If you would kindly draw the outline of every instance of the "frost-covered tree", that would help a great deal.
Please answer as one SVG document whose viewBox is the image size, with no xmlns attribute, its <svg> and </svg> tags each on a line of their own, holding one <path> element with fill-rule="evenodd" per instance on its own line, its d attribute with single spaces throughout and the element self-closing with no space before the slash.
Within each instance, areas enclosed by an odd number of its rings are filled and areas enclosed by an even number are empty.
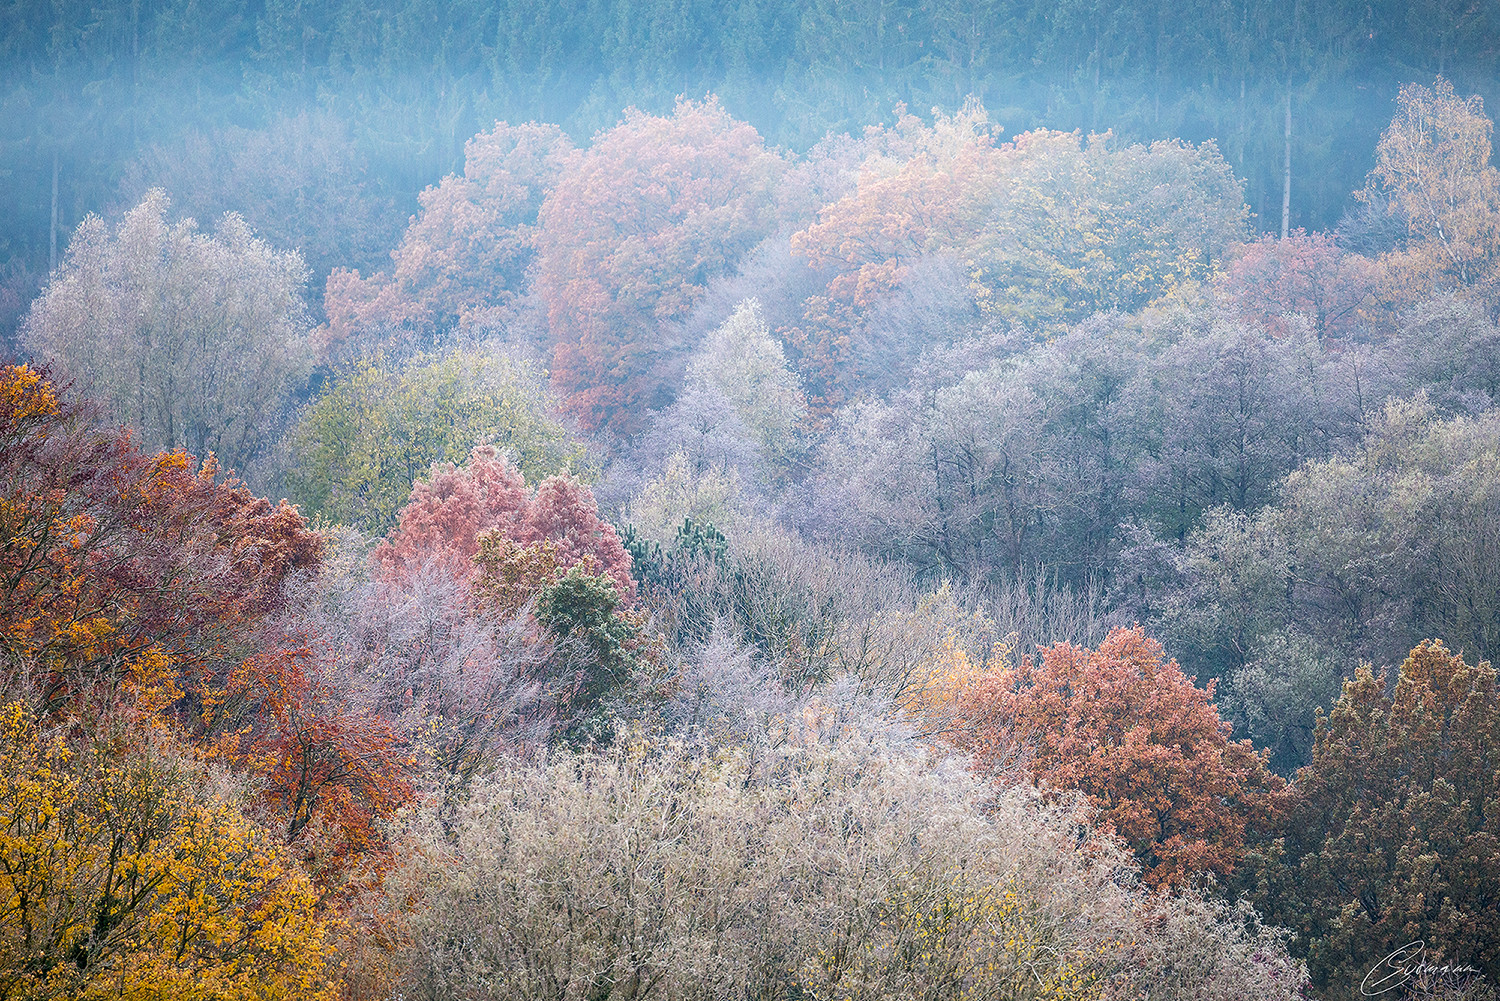
<svg viewBox="0 0 1500 1001">
<path fill-rule="evenodd" d="M 806 401 L 788 365 L 781 345 L 770 333 L 757 299 L 742 300 L 731 317 L 707 337 L 688 364 L 688 384 L 716 390 L 725 398 L 772 463 L 781 464 L 796 450 L 797 434 L 805 419 Z"/>
<path fill-rule="evenodd" d="M 256 237 L 240 217 L 226 214 L 213 234 L 201 233 L 192 219 L 168 222 L 169 199 L 155 189 L 113 229 L 95 215 L 81 223 L 59 269 L 25 321 L 21 341 L 28 352 L 51 361 L 58 372 L 76 380 L 80 388 L 109 405 L 114 417 L 135 427 L 149 448 L 183 448 L 199 457 L 214 453 L 221 466 L 260 481 L 258 462 L 278 438 L 292 402 L 305 388 L 309 362 L 308 322 L 301 292 L 306 272 L 298 252 L 278 252 Z"/>
</svg>

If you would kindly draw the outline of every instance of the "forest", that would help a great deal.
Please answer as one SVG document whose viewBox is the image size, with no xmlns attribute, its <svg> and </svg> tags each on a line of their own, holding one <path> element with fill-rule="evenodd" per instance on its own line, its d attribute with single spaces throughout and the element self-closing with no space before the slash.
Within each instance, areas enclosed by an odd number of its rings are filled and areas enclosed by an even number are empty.
<svg viewBox="0 0 1500 1001">
<path fill-rule="evenodd" d="M 1483 5 L 1227 4 L 1187 20 L 1168 4 L 700 4 L 166 3 L 15 5 L 1 11 L 0 258 L 0 1000 L 1050 1001 L 1495 1001 L 1500 972 L 1500 333 L 1500 183 L 1485 100 L 1498 30 Z"/>
<path fill-rule="evenodd" d="M 625 107 L 669 116 L 680 94 L 700 100 L 711 93 L 774 146 L 805 153 L 830 133 L 857 135 L 870 124 L 892 125 L 894 106 L 955 111 L 972 94 L 1009 137 L 1036 129 L 1114 134 L 1127 143 L 1214 140 L 1240 179 L 1258 231 L 1351 230 L 1349 193 L 1362 187 L 1399 86 L 1443 75 L 1462 93 L 1500 100 L 1500 11 L 1482 0 L 1222 0 L 1186 5 L 1163 0 L 768 0 L 370 0 L 10 0 L 0 12 L 0 336 L 11 335 L 83 217 L 123 213 L 155 185 L 169 190 L 179 210 L 205 223 L 234 210 L 273 245 L 302 249 L 314 306 L 333 267 L 381 268 L 426 187 L 463 170 L 466 140 L 498 121 L 558 123 L 577 143 L 614 124 Z"/>
</svg>

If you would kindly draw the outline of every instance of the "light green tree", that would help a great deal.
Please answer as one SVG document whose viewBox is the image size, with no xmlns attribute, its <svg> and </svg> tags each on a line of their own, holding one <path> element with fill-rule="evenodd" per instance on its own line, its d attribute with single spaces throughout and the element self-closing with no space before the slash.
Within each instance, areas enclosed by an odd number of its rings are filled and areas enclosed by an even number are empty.
<svg viewBox="0 0 1500 1001">
<path fill-rule="evenodd" d="M 393 524 L 415 481 L 437 462 L 463 463 L 477 444 L 492 444 L 510 453 L 527 479 L 534 482 L 558 472 L 587 472 L 584 451 L 548 413 L 547 399 L 538 377 L 523 365 L 477 348 L 438 358 L 419 357 L 401 368 L 376 359 L 357 367 L 305 410 L 291 437 L 292 466 L 288 473 L 289 490 L 311 518 L 348 524 L 381 534 Z"/>
<path fill-rule="evenodd" d="M 807 402 L 787 362 L 782 346 L 771 334 L 758 301 L 752 297 L 739 303 L 731 317 L 708 336 L 688 364 L 688 380 L 721 393 L 759 443 L 765 455 L 775 463 L 784 462 L 796 450 L 798 433 L 805 421 Z"/>
</svg>

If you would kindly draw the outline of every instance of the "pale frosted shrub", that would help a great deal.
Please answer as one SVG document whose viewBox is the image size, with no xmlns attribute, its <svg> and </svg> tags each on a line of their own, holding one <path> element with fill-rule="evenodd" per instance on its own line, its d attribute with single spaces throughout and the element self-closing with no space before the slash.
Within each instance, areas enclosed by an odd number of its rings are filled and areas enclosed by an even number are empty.
<svg viewBox="0 0 1500 1001">
<path fill-rule="evenodd" d="M 957 761 L 938 759 L 888 734 L 877 744 L 840 720 L 837 709 L 808 699 L 781 731 L 711 755 L 694 754 L 684 743 L 627 736 L 607 751 L 504 766 L 477 788 L 446 831 L 430 811 L 409 818 L 415 847 L 390 889 L 404 905 L 403 986 L 408 998 L 582 999 L 973 998 L 1197 997 L 1293 998 L 1301 973 L 1272 934 L 1241 929 L 1242 913 L 1196 900 L 1161 904 L 1143 896 L 1124 851 L 1094 832 L 1080 800 L 1048 803 L 1027 787 L 1016 787 L 992 801 Z M 1284 982 L 1234 969 L 1242 961 L 1287 974 Z"/>
</svg>

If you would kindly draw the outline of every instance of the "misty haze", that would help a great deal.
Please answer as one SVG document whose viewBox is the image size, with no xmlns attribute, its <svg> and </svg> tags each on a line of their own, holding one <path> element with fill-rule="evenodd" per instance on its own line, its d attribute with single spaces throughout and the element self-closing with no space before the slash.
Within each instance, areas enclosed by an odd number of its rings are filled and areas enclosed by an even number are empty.
<svg viewBox="0 0 1500 1001">
<path fill-rule="evenodd" d="M 1486 1 L 1082 0 L 558 0 L 17 0 L 0 8 L 0 1001 L 1464 1001 L 1500 1001 L 1500 189 L 1490 110 L 1500 101 L 1500 8 Z"/>
</svg>

